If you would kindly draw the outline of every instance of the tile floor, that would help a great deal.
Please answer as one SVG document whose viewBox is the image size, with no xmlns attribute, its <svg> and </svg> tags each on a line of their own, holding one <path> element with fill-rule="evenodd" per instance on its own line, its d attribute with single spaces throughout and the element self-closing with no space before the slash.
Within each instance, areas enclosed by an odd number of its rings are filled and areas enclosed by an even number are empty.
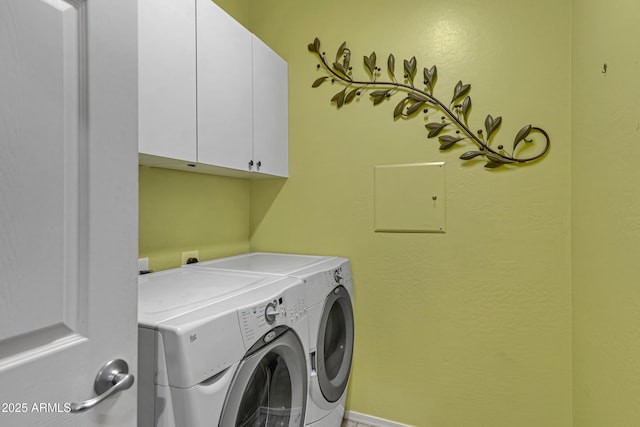
<svg viewBox="0 0 640 427">
<path fill-rule="evenodd" d="M 353 421 L 344 420 L 341 427 L 372 427 L 366 424 L 353 422 Z"/>
</svg>

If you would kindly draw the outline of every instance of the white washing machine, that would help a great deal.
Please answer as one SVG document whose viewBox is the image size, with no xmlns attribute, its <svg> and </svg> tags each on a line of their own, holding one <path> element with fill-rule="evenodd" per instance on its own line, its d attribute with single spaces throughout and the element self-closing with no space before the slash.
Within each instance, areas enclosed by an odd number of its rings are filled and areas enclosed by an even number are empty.
<svg viewBox="0 0 640 427">
<path fill-rule="evenodd" d="M 299 278 L 303 280 L 309 321 L 309 396 L 305 425 L 316 427 L 340 427 L 345 408 L 347 382 L 350 374 L 354 341 L 353 296 L 353 287 L 349 259 L 337 257 L 266 253 L 256 252 L 188 265 L 189 268 L 198 269 L 256 272 Z"/>
<path fill-rule="evenodd" d="M 139 412 L 138 423 L 140 427 L 271 426 L 303 427 L 308 393 L 308 375 L 305 355 L 308 351 L 308 321 L 305 311 L 305 295 L 299 279 L 245 273 L 199 270 L 182 268 L 139 276 Z"/>
</svg>

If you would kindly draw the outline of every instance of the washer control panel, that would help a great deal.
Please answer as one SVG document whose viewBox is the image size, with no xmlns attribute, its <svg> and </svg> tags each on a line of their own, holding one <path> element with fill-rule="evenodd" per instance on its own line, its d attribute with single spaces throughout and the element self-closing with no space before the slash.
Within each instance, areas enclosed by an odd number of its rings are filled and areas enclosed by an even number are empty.
<svg viewBox="0 0 640 427">
<path fill-rule="evenodd" d="M 306 307 L 303 287 L 297 285 L 288 288 L 281 292 L 272 295 L 267 299 L 238 310 L 238 318 L 240 325 L 245 346 L 248 350 L 259 339 L 273 328 L 277 326 L 284 325 L 292 327 L 306 315 Z"/>
</svg>

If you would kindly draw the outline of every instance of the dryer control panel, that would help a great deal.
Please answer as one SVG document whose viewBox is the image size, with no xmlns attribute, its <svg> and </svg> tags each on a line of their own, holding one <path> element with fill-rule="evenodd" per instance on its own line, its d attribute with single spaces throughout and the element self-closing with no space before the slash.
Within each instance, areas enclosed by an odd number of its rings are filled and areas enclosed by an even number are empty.
<svg viewBox="0 0 640 427">
<path fill-rule="evenodd" d="M 328 286 L 332 288 L 340 285 L 345 286 L 350 285 L 352 280 L 351 276 L 351 272 L 348 263 L 346 263 L 335 268 L 325 271 L 324 274 L 325 278 L 324 283 Z"/>
<path fill-rule="evenodd" d="M 294 328 L 305 318 L 306 312 L 306 308 L 304 290 L 301 281 L 294 285 L 290 286 L 285 289 L 269 286 L 271 288 L 280 292 L 273 292 L 266 298 L 255 304 L 238 309 L 238 318 L 240 325 L 245 346 L 247 350 L 253 346 L 257 340 L 266 334 L 272 329 L 278 326 L 282 325 Z"/>
</svg>

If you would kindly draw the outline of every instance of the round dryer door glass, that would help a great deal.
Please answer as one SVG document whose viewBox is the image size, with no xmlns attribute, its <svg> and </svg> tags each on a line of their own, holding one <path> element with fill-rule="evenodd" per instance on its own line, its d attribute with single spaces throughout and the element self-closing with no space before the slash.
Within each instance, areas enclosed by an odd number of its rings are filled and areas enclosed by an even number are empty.
<svg viewBox="0 0 640 427">
<path fill-rule="evenodd" d="M 328 378 L 333 379 L 338 375 L 342 364 L 345 359 L 346 340 L 345 321 L 345 315 L 339 304 L 333 304 L 328 315 L 324 335 L 324 359 L 325 371 Z"/>
<path fill-rule="evenodd" d="M 287 329 L 284 333 L 280 332 L 277 338 L 258 348 L 252 348 L 240 364 L 224 406 L 219 426 L 252 427 L 303 427 L 306 407 L 307 379 L 305 356 L 303 347 L 295 333 Z"/>
<path fill-rule="evenodd" d="M 337 401 L 342 395 L 346 387 L 350 372 L 353 349 L 354 329 L 352 304 L 347 290 L 340 285 L 327 297 L 321 319 L 318 334 L 317 352 L 318 362 L 318 379 L 321 391 L 326 399 L 331 402 Z"/>
</svg>

